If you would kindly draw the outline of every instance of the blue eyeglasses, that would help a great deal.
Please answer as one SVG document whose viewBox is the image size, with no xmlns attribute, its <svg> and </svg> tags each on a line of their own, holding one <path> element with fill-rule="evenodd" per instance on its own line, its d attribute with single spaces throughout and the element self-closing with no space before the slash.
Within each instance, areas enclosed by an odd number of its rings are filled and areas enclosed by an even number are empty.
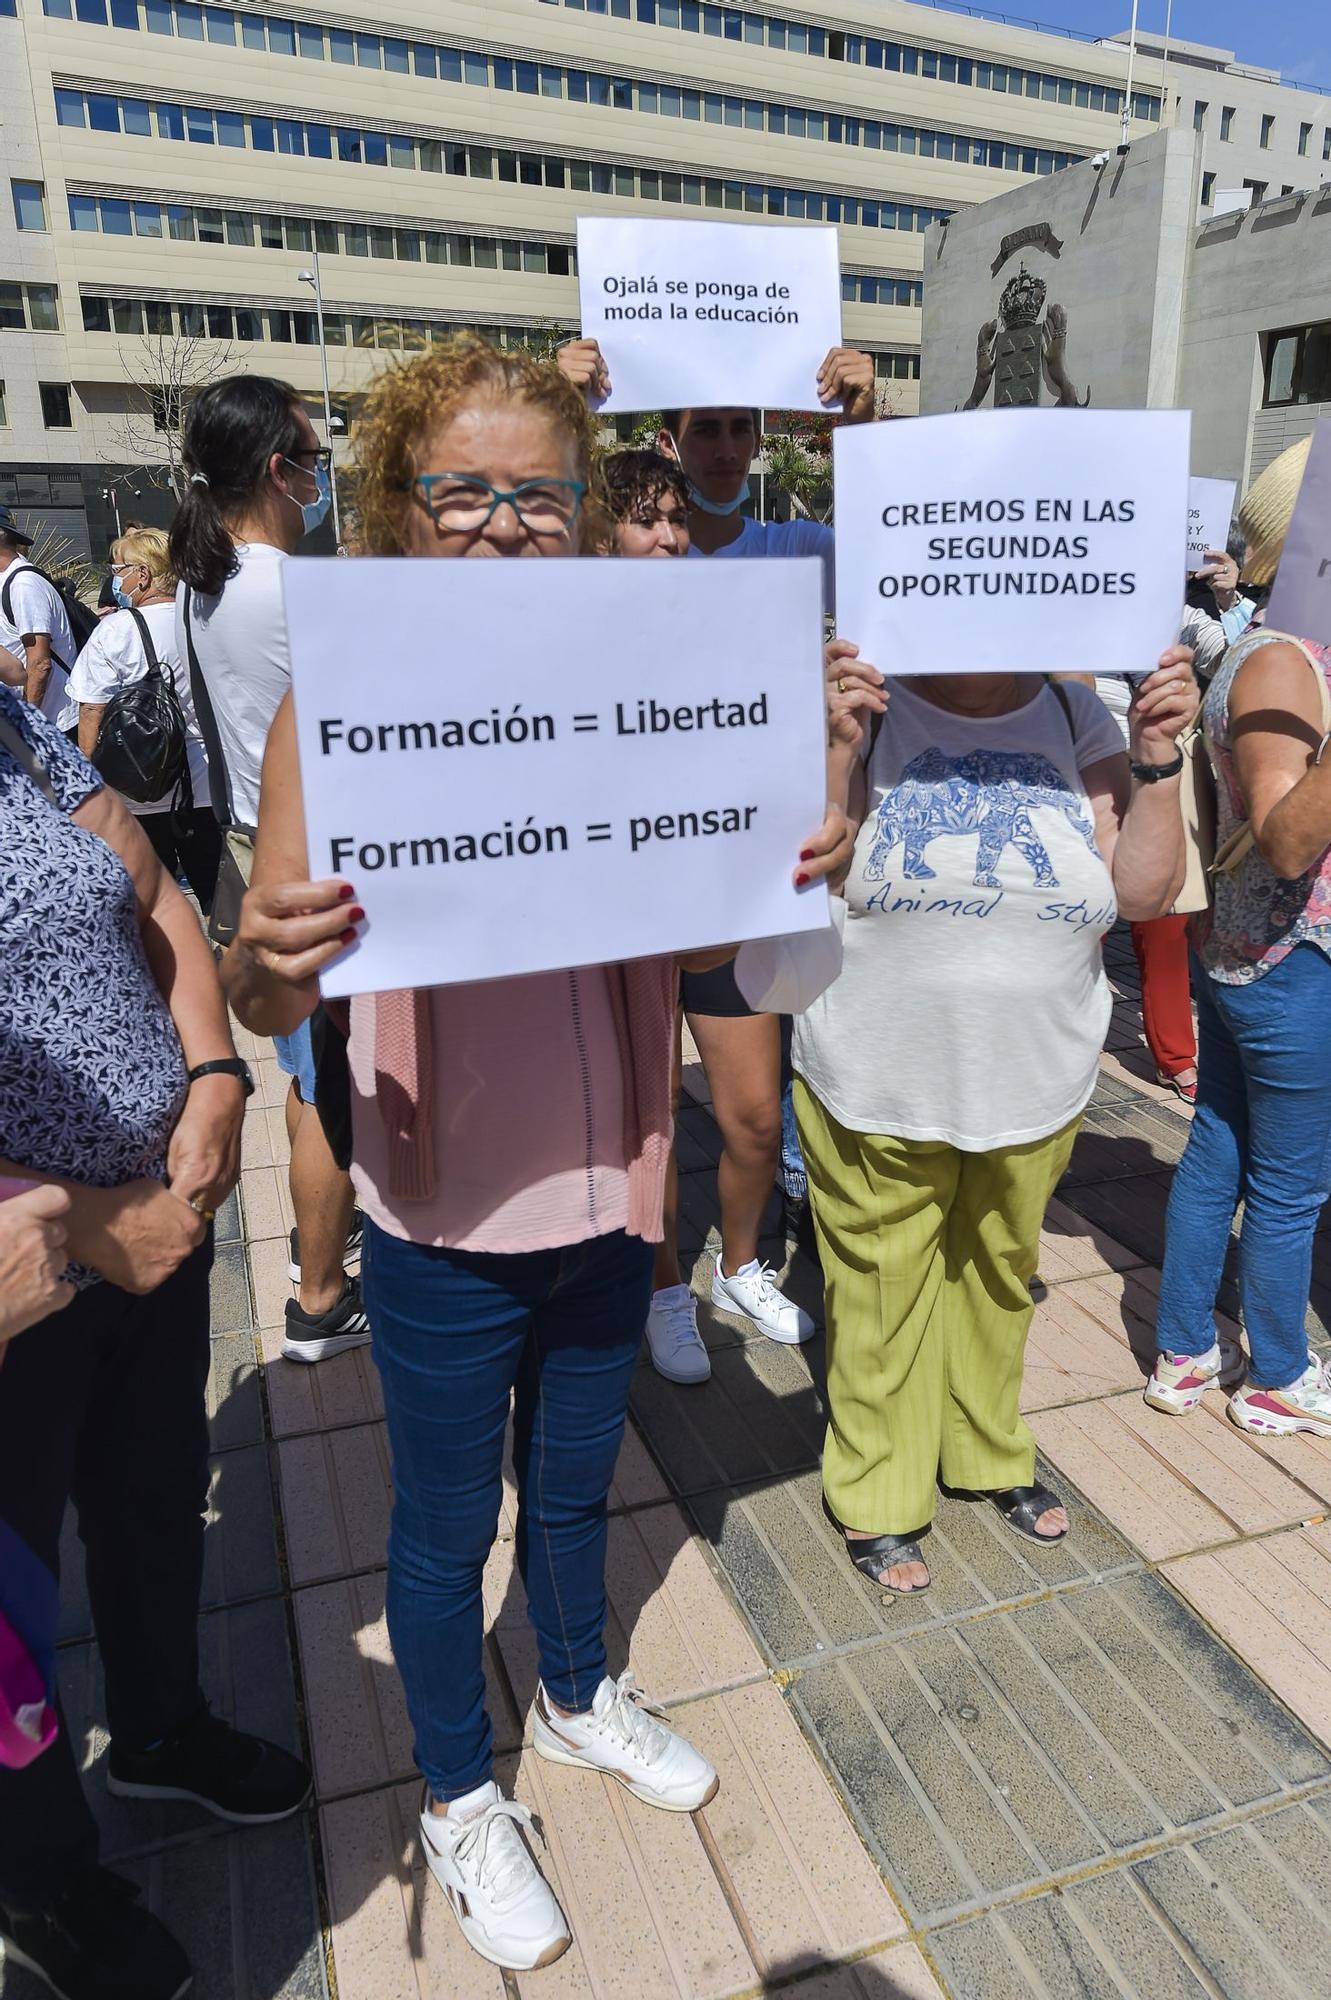
<svg viewBox="0 0 1331 2000">
<path fill-rule="evenodd" d="M 445 472 L 419 476 L 403 483 L 402 490 L 411 491 L 438 526 L 456 532 L 475 532 L 487 526 L 500 506 L 508 503 L 526 528 L 535 536 L 564 533 L 576 520 L 586 489 L 585 482 L 556 479 L 523 480 L 515 489 L 501 489 L 473 475 Z"/>
</svg>

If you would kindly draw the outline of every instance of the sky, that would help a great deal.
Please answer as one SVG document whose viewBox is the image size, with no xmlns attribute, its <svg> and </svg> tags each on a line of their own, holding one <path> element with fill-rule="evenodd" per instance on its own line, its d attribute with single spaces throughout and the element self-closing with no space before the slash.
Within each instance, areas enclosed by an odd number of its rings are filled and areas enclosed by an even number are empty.
<svg viewBox="0 0 1331 2000">
<path fill-rule="evenodd" d="M 1331 88 L 1331 4 L 1324 0 L 1184 0 L 1173 0 L 1171 33 L 1181 38 L 1234 50 L 1240 60 L 1279 70 L 1287 80 Z M 1063 26 L 1096 36 L 1116 33 L 1130 24 L 1132 0 L 994 0 L 992 11 L 1030 18 L 1051 26 Z M 1159 34 L 1164 27 L 1166 0 L 1139 0 L 1139 27 Z M 991 11 L 988 0 L 978 0 L 984 11 Z"/>
</svg>

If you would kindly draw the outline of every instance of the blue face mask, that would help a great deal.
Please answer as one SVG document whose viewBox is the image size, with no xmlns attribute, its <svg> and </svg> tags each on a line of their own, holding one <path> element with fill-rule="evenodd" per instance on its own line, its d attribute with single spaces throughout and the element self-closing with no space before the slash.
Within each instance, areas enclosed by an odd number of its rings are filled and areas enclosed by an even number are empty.
<svg viewBox="0 0 1331 2000">
<path fill-rule="evenodd" d="M 111 584 L 112 594 L 117 605 L 124 609 L 131 609 L 133 605 L 133 599 L 124 588 L 118 576 L 113 576 Z"/>
<path fill-rule="evenodd" d="M 323 461 L 318 461 L 313 469 L 316 486 L 316 496 L 312 501 L 305 503 L 297 502 L 292 494 L 287 496 L 300 508 L 303 524 L 303 532 L 307 535 L 315 530 L 325 518 L 331 508 L 332 492 L 329 472 Z M 311 470 L 300 466 L 294 461 L 288 458 L 285 463 L 296 465 L 296 469 L 303 471 Z"/>
<path fill-rule="evenodd" d="M 736 496 L 728 501 L 715 501 L 704 495 L 691 479 L 687 479 L 687 488 L 690 505 L 695 506 L 704 513 L 718 517 L 730 517 L 743 506 L 748 494 L 748 483 L 747 478 Z M 682 467 L 682 456 L 677 442 L 672 433 L 667 433 L 670 437 L 676 461 Z"/>
</svg>

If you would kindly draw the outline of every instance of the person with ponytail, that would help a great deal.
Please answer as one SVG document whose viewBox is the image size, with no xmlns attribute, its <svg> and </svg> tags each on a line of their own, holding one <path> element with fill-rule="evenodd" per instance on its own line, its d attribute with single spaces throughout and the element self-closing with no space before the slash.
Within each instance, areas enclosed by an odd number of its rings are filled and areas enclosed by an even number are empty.
<svg viewBox="0 0 1331 2000">
<path fill-rule="evenodd" d="M 236 375 L 208 384 L 192 401 L 183 441 L 183 459 L 189 484 L 170 534 L 171 565 L 177 577 L 176 621 L 179 656 L 188 662 L 198 718 L 208 750 L 214 804 L 227 831 L 230 857 L 246 875 L 259 815 L 260 773 L 270 725 L 291 683 L 280 566 L 322 522 L 332 502 L 328 458 L 293 387 L 265 376 Z M 290 1189 L 296 1222 L 291 1245 L 291 1275 L 299 1295 L 287 1301 L 283 1356 L 310 1364 L 365 1343 L 369 1335 L 358 1282 L 344 1275 L 344 1261 L 359 1245 L 350 1179 L 335 1161 L 315 1107 L 315 1067 L 310 1026 L 306 1021 L 293 1034 L 274 1039 L 279 1066 L 291 1079 L 285 1116 L 291 1145 Z"/>
</svg>

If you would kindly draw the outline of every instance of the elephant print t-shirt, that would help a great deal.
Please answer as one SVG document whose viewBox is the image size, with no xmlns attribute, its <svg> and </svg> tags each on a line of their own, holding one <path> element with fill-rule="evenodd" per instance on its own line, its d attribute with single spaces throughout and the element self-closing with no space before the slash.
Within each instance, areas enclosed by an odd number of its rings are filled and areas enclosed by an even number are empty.
<svg viewBox="0 0 1331 2000">
<path fill-rule="evenodd" d="M 1092 808 L 1079 774 L 1103 758 L 1125 754 L 1117 724 L 1089 687 L 1065 683 L 1068 709 L 1048 685 L 1014 713 L 985 719 L 949 714 L 897 679 L 867 767 L 869 804 L 846 885 L 845 961 L 841 977 L 796 1024 L 794 1061 L 805 1082 L 837 1120 L 850 1129 L 983 1151 L 1034 1141 L 1059 1130 L 1083 1109 L 1092 1092 L 1112 1003 L 1102 961 L 1102 939 L 1117 918 L 1111 878 L 1096 844 Z"/>
</svg>

